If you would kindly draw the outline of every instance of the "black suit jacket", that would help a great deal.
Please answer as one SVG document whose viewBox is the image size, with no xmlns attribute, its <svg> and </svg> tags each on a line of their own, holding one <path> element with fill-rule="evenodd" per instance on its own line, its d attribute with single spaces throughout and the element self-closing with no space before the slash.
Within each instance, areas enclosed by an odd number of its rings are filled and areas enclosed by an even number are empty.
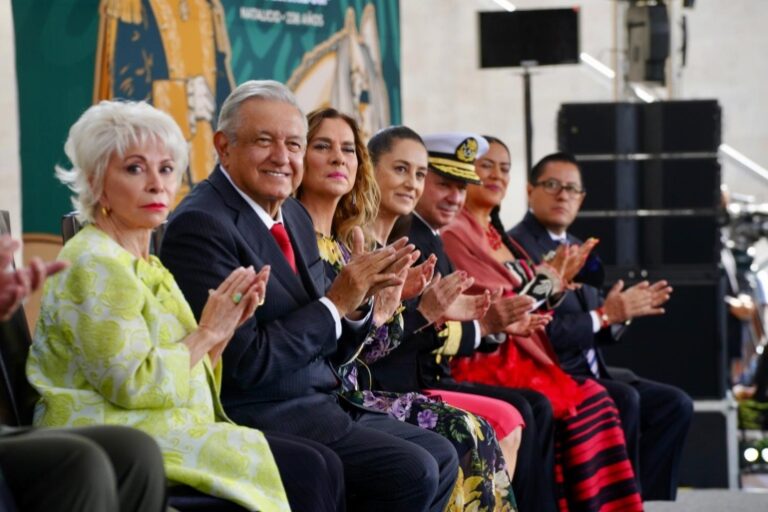
<svg viewBox="0 0 768 512">
<path fill-rule="evenodd" d="M 548 336 L 557 354 L 561 367 L 567 372 L 574 375 L 592 376 L 584 354 L 585 349 L 595 348 L 602 376 L 609 376 L 610 372 L 606 367 L 598 345 L 617 342 L 610 328 L 602 329 L 597 333 L 593 333 L 593 323 L 590 312 L 602 305 L 603 299 L 599 290 L 589 285 L 583 285 L 579 290 L 567 293 L 561 304 L 554 310 L 555 314 L 547 329 Z M 546 229 L 535 217 L 532 213 L 528 212 L 522 221 L 507 233 L 523 247 L 531 258 L 538 264 L 541 260 L 543 255 L 557 248 L 558 244 L 549 235 Z M 568 242 L 580 244 L 580 240 L 567 234 Z"/>
<path fill-rule="evenodd" d="M 475 348 L 475 322 L 461 322 L 461 336 L 457 346 L 447 348 L 435 329 L 430 327 L 419 332 L 406 331 L 406 337 L 401 345 L 386 357 L 376 362 L 371 368 L 375 387 L 387 390 L 405 392 L 434 386 L 437 381 L 450 378 L 449 355 L 471 355 Z M 421 253 L 417 264 L 421 263 L 433 253 L 437 256 L 435 271 L 445 275 L 452 273 L 454 269 L 444 250 L 441 239 L 433 233 L 431 228 L 417 214 L 399 218 L 389 241 L 406 235 Z M 415 301 L 408 304 L 403 314 L 406 326 L 423 326 L 427 321 L 417 312 Z M 441 353 L 448 350 L 447 354 Z"/>
<path fill-rule="evenodd" d="M 311 218 L 297 200 L 289 199 L 282 205 L 283 220 L 292 242 L 299 274 L 292 272 L 270 231 L 218 168 L 186 197 L 170 217 L 161 248 L 161 259 L 173 274 L 198 319 L 208 297 L 208 290 L 217 287 L 236 267 L 253 265 L 257 271 L 264 265 L 272 265 L 265 303 L 257 309 L 255 315 L 238 329 L 223 354 L 222 400 L 227 412 L 236 422 L 263 429 L 276 430 L 327 442 L 340 438 L 349 428 L 351 417 L 338 405 L 338 378 L 328 359 L 342 347 L 351 350 L 359 340 L 357 334 L 347 332 L 337 342 L 334 319 L 327 307 L 319 301 L 329 284 L 318 251 Z"/>
</svg>

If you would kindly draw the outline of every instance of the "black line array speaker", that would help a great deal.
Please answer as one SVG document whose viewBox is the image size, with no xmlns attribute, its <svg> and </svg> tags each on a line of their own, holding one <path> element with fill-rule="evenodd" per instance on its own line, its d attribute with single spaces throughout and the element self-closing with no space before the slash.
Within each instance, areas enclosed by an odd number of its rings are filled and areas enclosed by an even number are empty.
<svg viewBox="0 0 768 512">
<path fill-rule="evenodd" d="M 682 100 L 650 103 L 581 103 L 563 104 L 558 115 L 558 145 L 562 149 L 578 155 L 618 155 L 660 153 L 681 153 L 716 152 L 721 142 L 721 110 L 716 100 Z"/>
<path fill-rule="evenodd" d="M 583 184 L 588 192 L 580 211 L 647 210 L 716 209 L 720 202 L 719 188 L 721 181 L 720 165 L 716 157 L 700 158 L 670 159 L 654 158 L 643 160 L 610 159 L 593 161 L 584 160 L 580 163 Z"/>
<path fill-rule="evenodd" d="M 693 419 L 683 450 L 679 480 L 679 485 L 683 487 L 710 488 L 723 488 L 738 489 L 739 457 L 736 404 L 725 400 L 716 402 L 695 402 Z"/>
<path fill-rule="evenodd" d="M 644 103 L 603 103 L 563 104 L 557 116 L 559 149 L 574 154 L 579 162 L 587 195 L 580 213 L 570 230 L 582 239 L 592 236 L 601 239 L 596 251 L 605 265 L 608 287 L 621 277 L 629 284 L 642 279 L 667 279 L 676 288 L 663 316 L 639 319 L 625 332 L 622 342 L 604 350 L 608 364 L 629 367 L 642 376 L 679 386 L 695 399 L 718 400 L 725 396 L 725 326 L 724 288 L 719 268 L 720 246 L 720 192 L 721 172 L 717 154 L 721 138 L 721 110 L 716 100 L 697 100 Z"/>
<path fill-rule="evenodd" d="M 712 214 L 640 216 L 632 212 L 619 212 L 624 215 L 601 216 L 593 217 L 579 216 L 569 230 L 584 241 L 591 236 L 600 240 L 596 250 L 604 264 L 609 270 L 615 267 L 640 270 L 645 269 L 670 270 L 674 271 L 693 270 L 704 267 L 712 271 L 716 270 L 720 252 L 719 217 Z"/>
<path fill-rule="evenodd" d="M 622 276 L 628 286 L 643 278 L 654 280 L 666 278 L 674 289 L 671 299 L 665 306 L 667 314 L 634 321 L 624 333 L 619 343 L 604 347 L 603 352 L 609 365 L 631 368 L 642 377 L 667 383 L 679 387 L 696 399 L 707 399 L 716 400 L 725 396 L 726 386 L 725 320 L 726 312 L 723 297 L 726 282 L 714 272 L 685 270 L 674 272 L 670 270 L 648 272 L 644 275 L 634 271 L 620 272 L 615 270 L 608 276 L 611 283 Z"/>
</svg>

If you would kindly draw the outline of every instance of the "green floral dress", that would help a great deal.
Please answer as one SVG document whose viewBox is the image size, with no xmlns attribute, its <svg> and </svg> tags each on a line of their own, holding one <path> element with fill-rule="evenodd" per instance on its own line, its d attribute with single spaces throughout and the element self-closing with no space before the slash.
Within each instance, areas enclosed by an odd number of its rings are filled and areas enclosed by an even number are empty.
<svg viewBox="0 0 768 512">
<path fill-rule="evenodd" d="M 162 450 L 167 477 L 172 482 L 189 485 L 205 493 L 227 499 L 251 510 L 285 512 L 290 509 L 277 466 L 262 432 L 233 424 L 224 414 L 219 400 L 220 366 L 213 370 L 207 356 L 191 369 L 189 351 L 181 340 L 197 327 L 193 314 L 171 275 L 153 255 L 147 260 L 136 258 L 98 228 L 87 226 L 69 241 L 59 256 L 72 265 L 47 281 L 43 294 L 40 317 L 27 365 L 28 378 L 41 395 L 35 411 L 35 425 L 51 427 L 115 424 L 132 426 L 153 435 Z"/>
<path fill-rule="evenodd" d="M 505 462 L 497 441 L 494 430 L 486 420 L 473 414 L 417 392 L 403 393 L 365 389 L 361 389 L 361 382 L 370 382 L 371 379 L 359 379 L 359 374 L 368 372 L 368 365 L 392 352 L 403 341 L 402 305 L 391 318 L 381 326 L 374 326 L 352 361 L 338 367 L 337 371 L 342 381 L 342 396 L 349 401 L 364 407 L 384 412 L 397 419 L 440 434 L 453 444 L 459 456 L 460 474 L 450 503 L 446 510 L 451 512 L 466 511 L 488 512 L 493 511 L 515 511 L 516 505 Z M 331 238 L 318 234 L 318 248 L 330 279 L 334 279 L 343 266 L 350 259 L 350 254 L 344 245 Z"/>
</svg>

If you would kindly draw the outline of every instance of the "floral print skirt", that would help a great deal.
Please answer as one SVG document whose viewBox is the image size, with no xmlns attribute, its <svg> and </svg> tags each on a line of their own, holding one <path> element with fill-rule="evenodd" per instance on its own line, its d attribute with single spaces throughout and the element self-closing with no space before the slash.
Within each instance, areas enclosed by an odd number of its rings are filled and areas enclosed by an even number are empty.
<svg viewBox="0 0 768 512">
<path fill-rule="evenodd" d="M 449 505 L 445 511 L 467 511 L 517 511 L 516 505 L 505 462 L 497 441 L 494 430 L 486 420 L 461 409 L 453 407 L 443 402 L 437 397 L 428 397 L 419 393 L 401 393 L 365 390 L 344 392 L 345 398 L 365 408 L 386 412 L 395 419 L 433 431 L 449 440 L 458 452 L 460 474 Z"/>
</svg>

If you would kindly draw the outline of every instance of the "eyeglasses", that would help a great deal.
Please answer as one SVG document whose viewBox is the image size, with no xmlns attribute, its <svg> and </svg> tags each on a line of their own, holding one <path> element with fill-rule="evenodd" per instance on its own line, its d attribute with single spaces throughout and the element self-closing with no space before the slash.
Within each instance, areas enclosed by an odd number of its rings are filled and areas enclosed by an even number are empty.
<svg viewBox="0 0 768 512">
<path fill-rule="evenodd" d="M 585 193 L 585 189 L 578 185 L 573 183 L 562 183 L 555 179 L 549 179 L 535 183 L 534 186 L 540 186 L 549 194 L 557 196 L 563 189 L 568 196 L 572 198 L 579 196 Z"/>
</svg>

